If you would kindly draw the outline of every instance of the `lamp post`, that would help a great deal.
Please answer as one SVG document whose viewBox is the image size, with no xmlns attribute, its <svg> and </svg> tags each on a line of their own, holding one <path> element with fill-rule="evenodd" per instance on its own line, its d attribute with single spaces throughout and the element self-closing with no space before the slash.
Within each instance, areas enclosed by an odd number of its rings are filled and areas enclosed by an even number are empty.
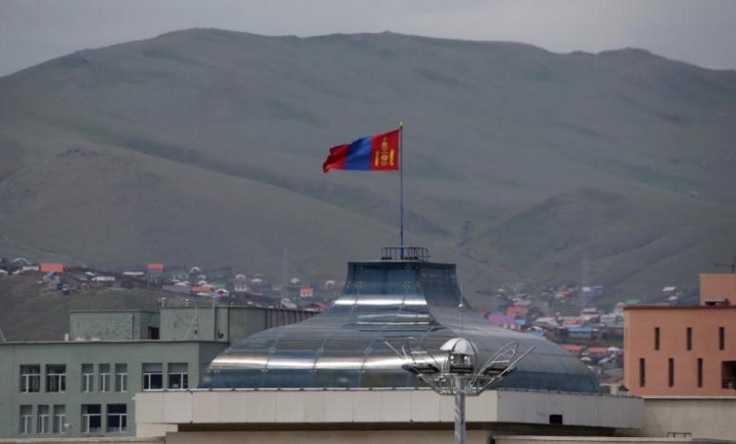
<svg viewBox="0 0 736 444">
<path fill-rule="evenodd" d="M 476 396 L 497 383 L 514 371 L 518 362 L 533 350 L 532 346 L 519 355 L 518 350 L 519 344 L 514 341 L 503 346 L 481 365 L 477 365 L 478 353 L 473 343 L 461 337 L 456 337 L 445 342 L 440 348 L 440 352 L 433 355 L 423 348 L 418 346 L 405 345 L 399 350 L 387 342 L 385 343 L 404 360 L 403 369 L 417 376 L 439 395 L 454 395 L 454 430 L 455 444 L 465 444 L 465 396 Z"/>
</svg>

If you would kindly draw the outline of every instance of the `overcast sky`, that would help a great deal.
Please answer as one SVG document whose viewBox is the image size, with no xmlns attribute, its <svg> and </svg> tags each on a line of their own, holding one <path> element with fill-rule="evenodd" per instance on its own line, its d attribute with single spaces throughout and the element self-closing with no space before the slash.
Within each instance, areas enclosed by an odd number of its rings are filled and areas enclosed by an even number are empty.
<svg viewBox="0 0 736 444">
<path fill-rule="evenodd" d="M 79 50 L 150 38 L 171 31 L 199 27 L 241 31 L 272 36 L 293 35 L 303 37 L 336 33 L 390 32 L 457 39 L 525 42 L 556 52 L 586 51 L 591 52 L 629 47 L 643 48 L 663 56 L 714 69 L 736 69 L 736 1 L 731 0 L 23 0 L 0 0 L 0 76 Z"/>
</svg>

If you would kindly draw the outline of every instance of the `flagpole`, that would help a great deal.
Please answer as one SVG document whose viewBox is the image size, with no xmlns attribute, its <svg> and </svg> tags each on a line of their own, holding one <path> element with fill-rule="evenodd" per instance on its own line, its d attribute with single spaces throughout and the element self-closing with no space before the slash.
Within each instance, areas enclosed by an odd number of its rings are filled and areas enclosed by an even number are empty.
<svg viewBox="0 0 736 444">
<path fill-rule="evenodd" d="M 399 121 L 399 154 L 400 184 L 400 249 L 401 259 L 405 258 L 404 257 L 404 209 L 403 194 L 404 190 L 403 183 L 403 165 L 404 167 L 403 158 L 403 122 Z"/>
</svg>

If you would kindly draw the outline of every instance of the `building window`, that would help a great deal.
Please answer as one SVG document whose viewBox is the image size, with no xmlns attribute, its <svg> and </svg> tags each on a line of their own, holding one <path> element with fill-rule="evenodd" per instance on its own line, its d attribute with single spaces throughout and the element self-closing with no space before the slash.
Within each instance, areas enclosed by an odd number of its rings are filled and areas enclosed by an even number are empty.
<svg viewBox="0 0 736 444">
<path fill-rule="evenodd" d="M 158 363 L 143 363 L 143 390 L 159 390 L 163 389 L 163 381 L 162 364 Z"/>
<path fill-rule="evenodd" d="M 127 404 L 107 404 L 107 432 L 125 432 L 127 428 Z"/>
<path fill-rule="evenodd" d="M 640 357 L 639 362 L 639 385 L 640 387 L 644 387 L 646 382 L 646 366 L 645 359 Z"/>
<path fill-rule="evenodd" d="M 115 364 L 115 392 L 127 392 L 127 364 Z"/>
<path fill-rule="evenodd" d="M 41 377 L 40 370 L 40 365 L 20 365 L 20 389 L 22 393 L 39 392 L 40 390 Z"/>
<path fill-rule="evenodd" d="M 20 405 L 20 413 L 19 434 L 28 434 L 32 433 L 32 422 L 33 418 L 32 413 L 32 405 Z"/>
<path fill-rule="evenodd" d="M 66 388 L 66 366 L 58 364 L 50 364 L 46 366 L 46 392 L 65 392 Z"/>
<path fill-rule="evenodd" d="M 725 327 L 719 327 L 719 350 L 724 350 L 725 348 Z"/>
<path fill-rule="evenodd" d="M 111 391 L 111 381 L 110 364 L 99 364 L 99 388 L 100 392 L 107 392 Z"/>
<path fill-rule="evenodd" d="M 692 350 L 692 328 L 687 326 L 686 331 L 686 348 L 688 351 Z"/>
<path fill-rule="evenodd" d="M 674 359 L 672 358 L 668 358 L 668 386 L 673 388 L 674 384 Z"/>
<path fill-rule="evenodd" d="M 53 433 L 57 433 L 62 434 L 66 432 L 66 422 L 65 405 L 53 405 Z"/>
<path fill-rule="evenodd" d="M 81 433 L 86 433 L 99 432 L 101 429 L 102 414 L 101 416 L 101 405 L 97 404 L 83 404 L 81 407 L 82 418 L 81 429 Z"/>
<path fill-rule="evenodd" d="M 703 385 L 703 359 L 698 357 L 697 362 L 697 387 L 702 389 Z"/>
<path fill-rule="evenodd" d="M 46 434 L 51 432 L 51 423 L 50 410 L 48 405 L 37 405 L 37 434 Z"/>
<path fill-rule="evenodd" d="M 93 392 L 94 390 L 94 368 L 93 364 L 82 364 L 81 370 L 82 372 L 82 391 L 86 393 Z"/>
<path fill-rule="evenodd" d="M 188 389 L 188 363 L 170 363 L 168 366 L 168 388 L 173 389 Z"/>
<path fill-rule="evenodd" d="M 655 350 L 659 350 L 660 348 L 660 329 L 659 327 L 655 327 L 654 332 L 654 348 Z"/>
<path fill-rule="evenodd" d="M 736 361 L 724 361 L 721 363 L 722 381 L 722 388 L 736 389 Z"/>
</svg>

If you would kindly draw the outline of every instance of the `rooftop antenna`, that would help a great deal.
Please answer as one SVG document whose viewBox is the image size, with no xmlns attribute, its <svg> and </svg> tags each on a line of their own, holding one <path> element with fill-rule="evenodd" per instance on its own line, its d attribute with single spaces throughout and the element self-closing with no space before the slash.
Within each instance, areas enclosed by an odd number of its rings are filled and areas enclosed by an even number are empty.
<svg viewBox="0 0 736 444">
<path fill-rule="evenodd" d="M 462 289 L 460 286 L 459 297 L 459 301 L 458 305 L 460 320 L 460 335 L 462 336 L 464 333 L 464 306 L 462 293 Z"/>
<path fill-rule="evenodd" d="M 716 263 L 715 266 L 718 267 L 723 267 L 730 268 L 732 274 L 736 272 L 736 256 L 733 256 L 732 262 L 729 264 Z"/>
<path fill-rule="evenodd" d="M 281 288 L 281 297 L 285 298 L 289 296 L 287 288 L 288 282 L 288 248 L 285 243 L 283 247 L 282 260 L 282 265 Z"/>
</svg>

